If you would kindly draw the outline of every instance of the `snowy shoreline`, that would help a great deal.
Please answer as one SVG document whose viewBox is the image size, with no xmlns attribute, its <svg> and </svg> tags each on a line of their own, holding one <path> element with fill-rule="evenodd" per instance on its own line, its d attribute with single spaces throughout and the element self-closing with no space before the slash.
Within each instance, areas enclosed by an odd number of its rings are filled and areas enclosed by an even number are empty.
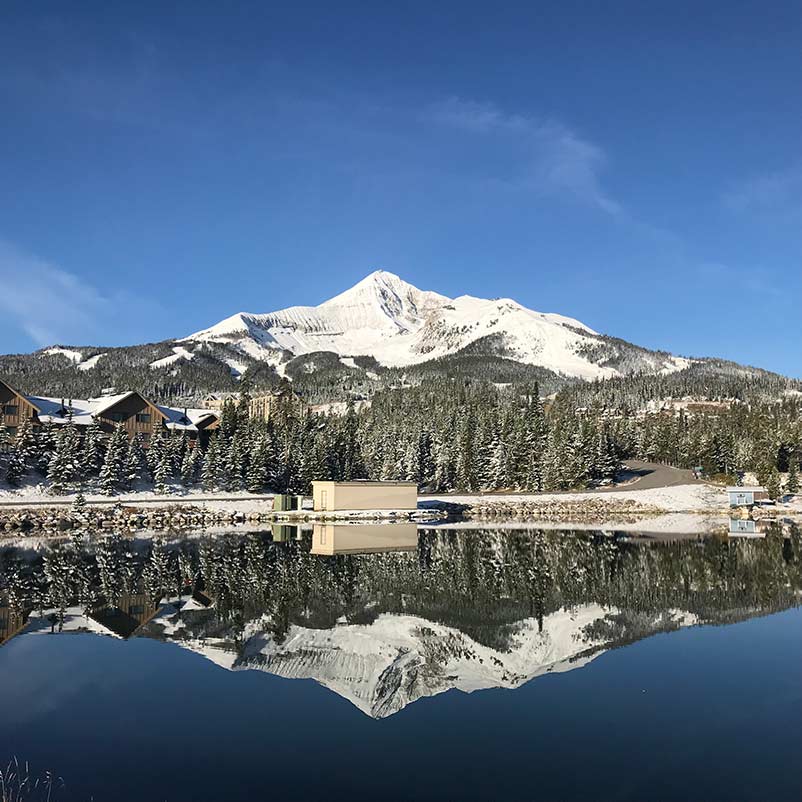
<svg viewBox="0 0 802 802">
<path fill-rule="evenodd" d="M 572 524 L 584 527 L 637 531 L 699 533 L 724 526 L 731 514 L 722 488 L 702 484 L 636 490 L 516 494 L 450 494 L 419 496 L 418 510 L 346 510 L 334 512 L 316 512 L 312 510 L 274 511 L 272 494 L 186 492 L 181 495 L 158 495 L 148 490 L 111 497 L 92 494 L 85 496 L 86 507 L 75 509 L 75 494 L 53 497 L 32 485 L 20 491 L 0 491 L 0 532 L 12 536 L 27 531 L 67 531 L 75 529 L 108 530 L 113 528 L 143 530 L 210 528 L 251 524 L 404 521 L 442 525 L 447 521 L 465 522 L 474 525 L 506 523 L 549 526 Z M 802 499 L 798 496 L 788 502 L 779 504 L 760 514 L 794 516 L 802 514 Z"/>
</svg>

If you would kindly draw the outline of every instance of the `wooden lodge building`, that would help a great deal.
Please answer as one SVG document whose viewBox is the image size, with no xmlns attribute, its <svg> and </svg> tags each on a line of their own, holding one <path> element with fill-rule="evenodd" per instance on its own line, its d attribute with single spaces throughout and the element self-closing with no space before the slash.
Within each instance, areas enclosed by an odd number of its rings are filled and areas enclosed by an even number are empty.
<svg viewBox="0 0 802 802">
<path fill-rule="evenodd" d="M 159 428 L 182 432 L 195 441 L 215 429 L 219 424 L 219 415 L 215 410 L 195 409 L 180 409 L 154 404 L 137 391 L 82 400 L 69 400 L 21 394 L 0 378 L 0 418 L 12 440 L 23 421 L 28 420 L 34 428 L 45 425 L 64 425 L 71 424 L 85 428 L 96 422 L 104 432 L 109 434 L 121 425 L 130 438 L 140 433 L 146 445 Z"/>
</svg>

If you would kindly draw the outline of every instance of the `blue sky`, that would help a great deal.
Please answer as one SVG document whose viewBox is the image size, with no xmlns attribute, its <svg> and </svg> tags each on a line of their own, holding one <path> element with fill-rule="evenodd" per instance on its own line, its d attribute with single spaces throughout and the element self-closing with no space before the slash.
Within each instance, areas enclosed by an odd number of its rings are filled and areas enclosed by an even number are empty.
<svg viewBox="0 0 802 802">
<path fill-rule="evenodd" d="M 562 2 L 532 3 L 154 3 L 7 3 L 0 31 L 0 352 L 26 351 L 47 344 L 125 344 L 185 335 L 240 310 L 262 312 L 298 303 L 317 304 L 379 267 L 446 295 L 508 296 L 538 310 L 575 316 L 594 328 L 643 345 L 686 355 L 717 355 L 802 377 L 799 323 L 802 298 L 802 15 L 797 2 Z"/>
</svg>

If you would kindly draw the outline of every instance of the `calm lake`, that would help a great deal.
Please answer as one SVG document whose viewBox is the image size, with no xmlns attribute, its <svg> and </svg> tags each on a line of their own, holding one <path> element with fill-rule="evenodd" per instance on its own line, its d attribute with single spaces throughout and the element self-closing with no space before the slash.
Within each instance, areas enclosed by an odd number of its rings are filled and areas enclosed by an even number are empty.
<svg viewBox="0 0 802 802">
<path fill-rule="evenodd" d="M 454 529 L 391 525 L 274 527 L 272 531 L 177 535 L 158 540 L 114 534 L 0 546 L 0 765 L 14 756 L 64 779 L 55 800 L 221 800 L 290 799 L 799 800 L 802 796 L 802 609 L 802 531 L 791 525 L 770 524 L 759 537 L 691 536 L 670 541 L 607 531 L 547 531 L 530 527 Z"/>
</svg>

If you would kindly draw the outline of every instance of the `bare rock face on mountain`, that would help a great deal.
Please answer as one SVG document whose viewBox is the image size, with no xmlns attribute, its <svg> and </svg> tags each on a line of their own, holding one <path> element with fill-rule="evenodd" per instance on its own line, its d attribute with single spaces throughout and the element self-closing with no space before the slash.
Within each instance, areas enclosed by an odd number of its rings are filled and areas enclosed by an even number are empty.
<svg viewBox="0 0 802 802">
<path fill-rule="evenodd" d="M 602 336 L 577 320 L 559 315 L 532 311 L 510 299 L 487 300 L 466 295 L 451 299 L 434 292 L 420 290 L 390 272 L 376 271 L 348 290 L 315 307 L 298 306 L 266 314 L 239 313 L 184 339 L 184 343 L 217 343 L 261 361 L 277 364 L 287 352 L 295 356 L 317 352 L 333 352 L 341 357 L 370 356 L 386 367 L 405 366 L 457 354 L 473 347 L 526 364 L 542 367 L 564 376 L 585 379 L 606 378 L 635 370 L 670 373 L 688 366 L 689 360 L 647 350 Z"/>
</svg>

